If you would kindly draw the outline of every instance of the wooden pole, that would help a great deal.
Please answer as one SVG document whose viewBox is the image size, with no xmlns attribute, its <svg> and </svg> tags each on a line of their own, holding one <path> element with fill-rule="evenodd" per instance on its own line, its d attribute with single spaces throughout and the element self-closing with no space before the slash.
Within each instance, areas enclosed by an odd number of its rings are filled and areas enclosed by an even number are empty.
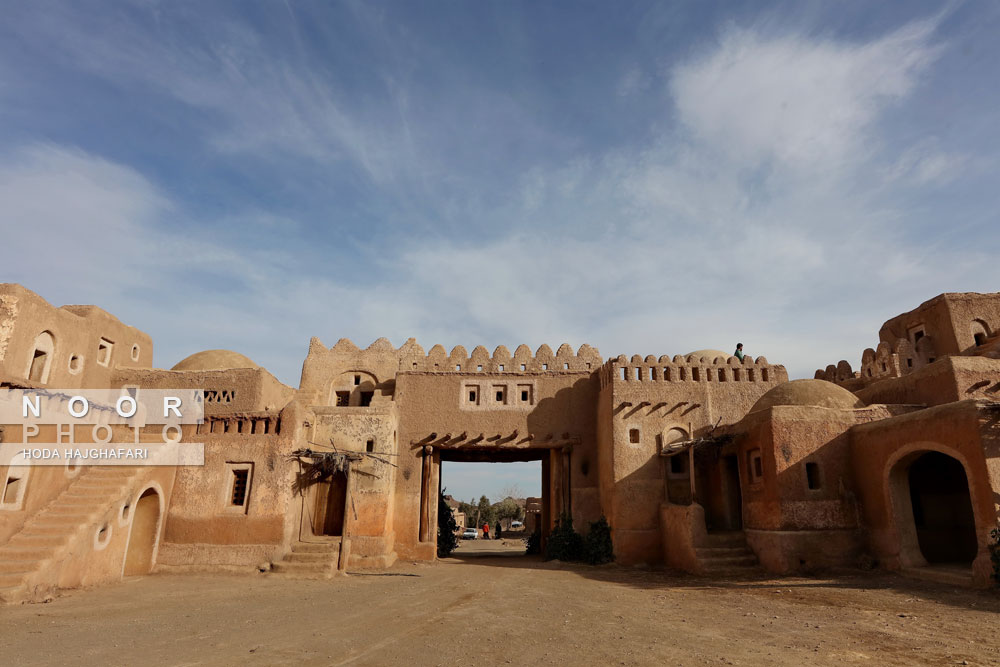
<svg viewBox="0 0 1000 667">
<path fill-rule="evenodd" d="M 430 446 L 425 446 L 423 452 L 421 486 L 420 513 L 420 526 L 418 539 L 422 542 L 428 541 L 429 526 L 430 520 L 430 504 L 432 476 L 432 458 L 433 448 Z"/>
</svg>

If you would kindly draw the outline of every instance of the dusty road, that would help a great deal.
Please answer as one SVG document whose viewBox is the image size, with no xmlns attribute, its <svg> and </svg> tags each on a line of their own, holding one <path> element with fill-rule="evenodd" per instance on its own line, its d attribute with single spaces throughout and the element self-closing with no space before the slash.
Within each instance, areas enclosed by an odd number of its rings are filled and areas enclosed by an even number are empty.
<svg viewBox="0 0 1000 667">
<path fill-rule="evenodd" d="M 93 591 L 68 594 L 49 603 L 0 608 L 0 665 L 296 665 L 669 665 L 848 664 L 893 665 L 1000 664 L 1000 600 L 994 593 L 956 590 L 888 575 L 825 578 L 709 580 L 614 566 L 595 568 L 472 553 L 501 547 L 482 543 L 462 545 L 463 556 L 430 565 L 401 564 L 388 573 L 349 576 L 328 581 L 289 580 L 272 576 L 149 576 Z"/>
</svg>

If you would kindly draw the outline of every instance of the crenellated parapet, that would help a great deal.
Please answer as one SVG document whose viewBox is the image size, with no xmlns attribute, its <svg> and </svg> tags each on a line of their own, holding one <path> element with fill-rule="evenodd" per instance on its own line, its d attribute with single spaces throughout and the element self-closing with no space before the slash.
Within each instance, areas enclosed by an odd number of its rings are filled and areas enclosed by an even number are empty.
<svg viewBox="0 0 1000 667">
<path fill-rule="evenodd" d="M 922 335 L 915 344 L 905 338 L 898 338 L 892 343 L 886 341 L 880 342 L 875 349 L 869 348 L 863 351 L 860 370 L 855 372 L 847 360 L 842 360 L 835 366 L 831 364 L 815 372 L 814 378 L 829 381 L 855 390 L 877 380 L 888 378 L 898 378 L 909 374 L 936 360 L 935 343 L 930 335 Z"/>
<path fill-rule="evenodd" d="M 386 338 L 380 338 L 363 350 L 347 339 L 342 339 L 330 349 L 314 336 L 310 343 L 308 355 L 304 363 L 300 391 L 309 395 L 316 404 L 339 400 L 348 401 L 347 405 L 365 405 L 369 399 L 380 403 L 380 397 L 391 397 L 395 376 L 400 372 L 472 373 L 597 372 L 603 361 L 597 349 L 585 344 L 575 351 L 570 345 L 563 343 L 554 353 L 548 345 L 542 344 L 534 353 L 525 345 L 519 345 L 512 354 L 506 346 L 498 346 L 491 354 L 484 346 L 477 346 L 470 352 L 460 344 L 448 352 L 442 345 L 435 345 L 427 352 L 412 338 L 397 349 Z M 343 392 L 350 393 L 345 399 Z"/>
<path fill-rule="evenodd" d="M 424 372 L 458 372 L 462 373 L 479 372 L 529 372 L 533 373 L 549 371 L 594 371 L 600 367 L 602 359 L 597 349 L 585 344 L 576 352 L 565 342 L 553 353 L 550 347 L 543 343 L 533 355 L 528 345 L 518 345 L 513 354 L 504 345 L 498 346 L 491 355 L 485 347 L 478 346 L 468 353 L 462 345 L 454 347 L 449 354 L 441 345 L 436 345 L 425 355 L 413 353 L 401 359 L 400 370 Z"/>
<path fill-rule="evenodd" d="M 621 355 L 608 361 L 601 367 L 599 375 L 602 389 L 615 382 L 656 383 L 680 383 L 684 382 L 719 383 L 731 382 L 754 383 L 778 383 L 787 381 L 787 371 L 783 365 L 771 365 L 763 355 L 755 359 L 747 354 L 742 361 L 734 356 L 704 356 L 692 354 L 687 356 L 677 355 L 673 357 L 665 355 L 659 357 L 634 355 L 630 358 Z"/>
</svg>

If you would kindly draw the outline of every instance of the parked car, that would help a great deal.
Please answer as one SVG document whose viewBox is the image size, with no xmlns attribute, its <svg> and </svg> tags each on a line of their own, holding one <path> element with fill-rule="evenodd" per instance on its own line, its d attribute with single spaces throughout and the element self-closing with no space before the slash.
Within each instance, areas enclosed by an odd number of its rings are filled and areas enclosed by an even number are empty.
<svg viewBox="0 0 1000 667">
<path fill-rule="evenodd" d="M 521 521 L 515 520 L 511 522 L 510 527 L 511 530 L 515 530 L 521 528 L 523 528 L 523 524 Z"/>
<path fill-rule="evenodd" d="M 471 528 L 466 528 L 462 534 L 462 539 L 478 539 L 478 529 L 469 527 Z"/>
</svg>

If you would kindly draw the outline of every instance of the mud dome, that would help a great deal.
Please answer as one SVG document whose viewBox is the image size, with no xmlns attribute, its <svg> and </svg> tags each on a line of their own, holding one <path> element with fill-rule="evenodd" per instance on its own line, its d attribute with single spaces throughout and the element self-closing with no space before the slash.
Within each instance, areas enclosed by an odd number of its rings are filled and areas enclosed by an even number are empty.
<svg viewBox="0 0 1000 667">
<path fill-rule="evenodd" d="M 205 422 L 183 427 L 183 441 L 205 443 L 205 466 L 12 466 L 0 460 L 0 598 L 6 601 L 38 599 L 52 589 L 98 585 L 148 571 L 258 571 L 331 578 L 343 570 L 385 569 L 398 560 L 434 561 L 441 461 L 541 461 L 542 497 L 533 503 L 542 542 L 563 513 L 583 528 L 603 515 L 611 524 L 616 558 L 623 564 L 665 564 L 692 573 L 762 568 L 777 574 L 875 561 L 882 568 L 982 585 L 989 583 L 988 533 L 996 521 L 1000 441 L 1000 294 L 944 294 L 884 323 L 876 348 L 863 351 L 857 373 L 846 360 L 828 366 L 812 379 L 789 382 L 783 365 L 708 349 L 683 355 L 603 357 L 590 345 L 507 349 L 422 347 L 412 338 L 398 348 L 383 338 L 362 349 L 344 338 L 329 348 L 317 338 L 310 340 L 298 388 L 288 387 L 243 354 L 218 349 L 192 354 L 169 370 L 153 369 L 151 338 L 95 306 L 53 306 L 20 285 L 0 285 L 0 387 L 204 389 Z M 21 424 L 5 424 L 0 435 L 6 442 L 21 442 Z M 162 441 L 159 425 L 153 423 L 140 444 Z"/>
</svg>

